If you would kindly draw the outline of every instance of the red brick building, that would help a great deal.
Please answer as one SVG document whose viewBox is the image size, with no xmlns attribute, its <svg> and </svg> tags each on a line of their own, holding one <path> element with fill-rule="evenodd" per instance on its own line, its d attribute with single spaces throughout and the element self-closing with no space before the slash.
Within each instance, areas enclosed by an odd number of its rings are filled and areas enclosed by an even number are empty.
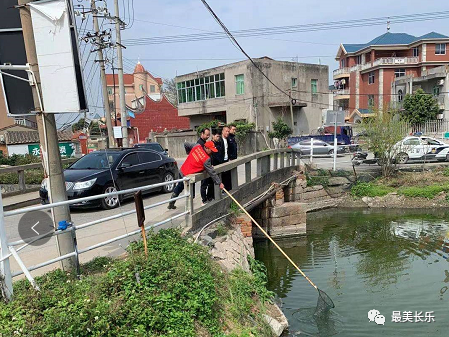
<svg viewBox="0 0 449 337">
<path fill-rule="evenodd" d="M 403 33 L 392 33 L 388 32 L 367 43 L 361 44 L 340 44 L 336 59 L 339 63 L 339 68 L 332 73 L 336 90 L 334 97 L 334 109 L 341 108 L 347 112 L 347 118 L 351 121 L 356 121 L 372 114 L 373 110 L 382 110 L 394 107 L 401 103 L 403 96 L 400 89 L 396 90 L 395 82 L 399 77 L 409 78 L 411 82 L 433 68 L 449 64 L 449 53 L 447 49 L 449 42 L 449 37 L 438 33 L 432 32 L 419 37 Z"/>
<path fill-rule="evenodd" d="M 129 118 L 129 125 L 135 131 L 134 133 L 136 138 L 138 133 L 138 140 L 134 138 L 134 142 L 140 141 L 140 142 L 144 141 L 148 138 L 151 131 L 157 132 L 177 130 L 185 130 L 190 128 L 190 122 L 188 117 L 178 117 L 178 109 L 170 103 L 163 93 L 160 100 L 154 100 L 148 96 L 144 96 L 139 100 L 143 106 L 140 110 L 142 111 L 134 113 L 135 118 Z"/>
</svg>

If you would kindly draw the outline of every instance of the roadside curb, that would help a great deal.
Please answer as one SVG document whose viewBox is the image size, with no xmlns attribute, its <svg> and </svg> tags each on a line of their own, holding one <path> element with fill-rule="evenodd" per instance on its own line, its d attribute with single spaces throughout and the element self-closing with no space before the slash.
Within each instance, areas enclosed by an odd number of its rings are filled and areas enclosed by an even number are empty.
<svg viewBox="0 0 449 337">
<path fill-rule="evenodd" d="M 6 211 L 16 210 L 17 209 L 30 206 L 35 205 L 40 203 L 40 198 L 38 197 L 39 198 L 35 198 L 24 201 L 3 206 L 3 210 Z"/>
</svg>

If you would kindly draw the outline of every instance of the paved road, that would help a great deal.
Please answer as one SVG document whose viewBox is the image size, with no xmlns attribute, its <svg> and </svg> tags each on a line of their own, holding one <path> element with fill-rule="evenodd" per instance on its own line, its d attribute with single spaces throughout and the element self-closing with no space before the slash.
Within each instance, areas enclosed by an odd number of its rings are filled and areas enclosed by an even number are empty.
<svg viewBox="0 0 449 337">
<path fill-rule="evenodd" d="M 80 230 L 77 234 L 79 248 L 82 249 L 138 229 L 135 214 L 123 217 Z M 53 238 L 43 246 L 28 246 L 19 253 L 27 267 L 58 256 L 55 239 Z M 72 220 L 77 226 L 95 220 L 134 209 L 134 204 L 132 200 L 125 200 L 120 208 L 114 210 L 86 209 L 72 211 Z M 86 262 L 96 256 L 109 255 L 116 256 L 124 253 L 124 249 L 130 241 L 138 237 L 134 236 L 108 245 L 81 255 L 81 262 Z M 177 202 L 178 209 L 168 211 L 165 204 L 146 211 L 147 224 L 153 224 L 183 212 L 185 203 L 183 199 Z M 17 225 L 22 215 L 5 218 L 6 229 L 9 241 L 20 240 Z M 144 197 L 144 205 L 149 205 L 169 199 L 170 194 L 152 193 Z M 337 169 L 352 170 L 351 156 L 338 156 L 337 163 Z M 331 157 L 314 158 L 313 162 L 320 168 L 332 169 L 333 163 Z M 376 165 L 362 165 L 356 167 L 357 172 L 380 172 L 380 167 Z M 49 270 L 56 268 L 60 265 L 56 263 L 35 271 L 31 274 L 39 275 Z M 158 228 L 166 228 L 180 225 L 185 218 L 181 217 L 170 223 L 165 224 Z M 240 185 L 245 181 L 244 165 L 240 165 L 238 172 Z M 196 184 L 195 208 L 201 207 L 199 193 L 199 184 Z M 402 168 L 422 168 L 422 164 L 405 164 Z M 256 164 L 253 160 L 252 167 L 252 178 L 256 178 Z M 17 263 L 13 259 L 11 263 L 13 272 L 19 270 Z M 432 163 L 425 166 L 441 165 L 441 163 Z M 304 158 L 305 162 L 309 162 L 309 158 Z M 180 166 L 184 160 L 178 160 Z"/>
</svg>

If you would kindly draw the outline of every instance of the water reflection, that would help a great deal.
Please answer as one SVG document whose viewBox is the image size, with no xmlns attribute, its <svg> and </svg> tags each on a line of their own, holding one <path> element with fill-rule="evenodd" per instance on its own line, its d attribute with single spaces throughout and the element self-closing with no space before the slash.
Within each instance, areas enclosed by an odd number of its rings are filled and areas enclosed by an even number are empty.
<svg viewBox="0 0 449 337">
<path fill-rule="evenodd" d="M 412 212 L 362 211 L 338 211 L 332 210 L 318 213 L 308 218 L 308 235 L 289 239 L 278 240 L 279 244 L 307 275 L 334 300 L 336 307 L 325 320 L 317 321 L 309 312 L 314 310 L 317 298 L 316 290 L 307 283 L 278 251 L 267 241 L 255 243 L 256 257 L 266 264 L 268 272 L 269 286 L 284 302 L 284 312 L 289 316 L 292 329 L 291 333 L 299 332 L 316 336 L 328 336 L 336 334 L 351 336 L 372 336 L 372 330 L 376 325 L 367 325 L 366 312 L 377 305 L 379 311 L 385 311 L 386 323 L 381 329 L 385 331 L 394 328 L 388 335 L 399 335 L 396 331 L 400 327 L 401 334 L 413 330 L 413 325 L 391 323 L 391 310 L 440 310 L 449 321 L 448 291 L 449 275 L 447 263 L 449 252 L 449 226 L 447 213 L 424 214 L 417 211 Z M 418 324 L 418 330 L 427 331 L 436 336 L 443 335 L 433 330 L 439 324 L 438 321 L 426 327 Z"/>
</svg>

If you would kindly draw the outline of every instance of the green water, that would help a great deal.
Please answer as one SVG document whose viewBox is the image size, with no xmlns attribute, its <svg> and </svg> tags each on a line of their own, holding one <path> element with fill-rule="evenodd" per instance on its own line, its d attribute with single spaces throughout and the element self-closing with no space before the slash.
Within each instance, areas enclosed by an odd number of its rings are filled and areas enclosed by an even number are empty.
<svg viewBox="0 0 449 337">
<path fill-rule="evenodd" d="M 355 210 L 328 210 L 307 216 L 307 235 L 277 241 L 284 250 L 313 281 L 333 299 L 335 306 L 327 317 L 313 316 L 319 294 L 288 262 L 269 241 L 254 242 L 256 258 L 264 262 L 267 267 L 269 280 L 268 287 L 276 293 L 290 325 L 288 336 L 449 336 L 449 235 L 449 213 L 428 210 L 407 212 L 398 212 Z M 386 319 L 382 326 L 368 320 L 368 310 L 377 309 Z M 400 311 L 400 321 L 405 320 L 410 310 L 413 316 L 418 312 L 418 317 L 413 317 L 412 322 L 392 322 L 393 311 Z M 414 322 L 420 318 L 419 311 L 424 317 L 427 311 L 434 316 L 434 322 Z"/>
</svg>

